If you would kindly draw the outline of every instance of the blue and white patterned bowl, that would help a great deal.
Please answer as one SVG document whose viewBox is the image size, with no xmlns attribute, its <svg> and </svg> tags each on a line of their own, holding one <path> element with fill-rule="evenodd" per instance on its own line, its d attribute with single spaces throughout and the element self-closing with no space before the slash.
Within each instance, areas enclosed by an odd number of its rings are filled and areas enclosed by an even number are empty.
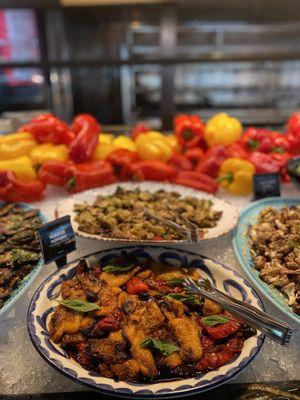
<svg viewBox="0 0 300 400">
<path fill-rule="evenodd" d="M 235 254 L 245 272 L 254 285 L 271 301 L 273 305 L 279 309 L 285 314 L 300 324 L 300 315 L 295 314 L 292 307 L 288 306 L 286 297 L 275 287 L 264 282 L 259 276 L 259 271 L 253 266 L 252 257 L 250 251 L 250 246 L 247 237 L 247 232 L 250 225 L 256 223 L 259 213 L 264 209 L 268 207 L 272 207 L 276 209 L 280 209 L 285 206 L 300 205 L 300 199 L 291 199 L 276 197 L 272 198 L 268 198 L 257 201 L 251 204 L 242 211 L 237 227 L 234 233 L 232 242 Z"/>
<path fill-rule="evenodd" d="M 261 348 L 264 341 L 264 335 L 259 332 L 254 336 L 246 340 L 242 351 L 239 357 L 230 363 L 218 369 L 196 377 L 149 384 L 139 384 L 129 383 L 99 376 L 97 373 L 88 371 L 83 368 L 71 358 L 58 346 L 49 339 L 48 324 L 56 304 L 54 300 L 59 296 L 61 283 L 71 278 L 75 271 L 76 264 L 73 263 L 51 274 L 38 289 L 32 299 L 28 310 L 27 323 L 29 333 L 32 343 L 43 358 L 56 369 L 70 378 L 93 389 L 123 397 L 133 397 L 144 398 L 182 396 L 193 393 L 199 393 L 223 384 L 241 372 L 257 355 Z M 113 258 L 132 254 L 141 259 L 151 259 L 166 264 L 178 265 L 185 268 L 191 267 L 198 268 L 203 277 L 209 276 L 215 283 L 218 288 L 227 292 L 236 297 L 263 309 L 261 300 L 251 285 L 229 267 L 215 260 L 204 258 L 195 253 L 163 247 L 151 246 L 130 246 L 107 250 L 94 254 L 99 261 L 106 262 Z"/>
<path fill-rule="evenodd" d="M 38 275 L 43 265 L 42 258 L 29 274 L 25 276 L 22 280 L 12 292 L 9 297 L 5 302 L 3 307 L 0 310 L 0 317 L 6 313 L 9 309 L 26 291 L 29 287 L 34 281 Z M 35 208 L 23 203 L 17 203 L 23 208 L 28 211 Z M 44 214 L 41 211 L 39 215 L 43 223 L 47 223 L 47 220 Z M 6 204 L 4 202 L 0 202 L 0 207 Z"/>
</svg>

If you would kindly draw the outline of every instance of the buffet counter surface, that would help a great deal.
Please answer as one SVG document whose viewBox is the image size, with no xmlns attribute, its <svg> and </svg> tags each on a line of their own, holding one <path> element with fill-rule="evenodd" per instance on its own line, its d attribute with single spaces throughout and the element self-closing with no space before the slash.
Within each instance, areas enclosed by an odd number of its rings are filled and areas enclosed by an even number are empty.
<svg viewBox="0 0 300 400">
<path fill-rule="evenodd" d="M 0 320 L 0 395 L 21 394 L 49 393 L 86 390 L 85 388 L 62 375 L 46 363 L 35 350 L 29 339 L 26 326 L 26 316 L 29 302 L 33 294 L 47 275 L 56 268 L 54 263 L 43 267 L 42 271 L 30 288 Z M 258 382 L 284 382 L 289 381 L 292 386 L 292 381 L 300 380 L 300 348 L 299 344 L 300 332 L 296 332 L 296 327 L 294 322 L 295 332 L 289 348 L 283 347 L 267 339 L 261 352 L 245 371 L 233 379 L 231 383 Z M 218 259 L 232 267 L 241 274 L 245 275 L 234 255 L 231 240 L 231 233 L 203 244 L 181 245 L 181 248 Z M 50 220 L 55 219 L 55 209 L 58 201 L 64 201 L 65 193 L 51 186 L 44 201 L 36 204 Z M 113 245 L 102 242 L 77 237 L 77 251 L 69 255 L 68 261 L 88 254 L 92 252 L 113 247 Z M 230 201 L 241 210 L 251 202 L 250 197 L 233 197 L 222 191 L 219 195 Z M 299 198 L 299 191 L 291 184 L 285 184 L 282 189 L 282 197 Z M 279 311 L 262 295 L 267 311 L 280 318 L 288 319 Z M 289 389 L 292 393 L 293 387 Z"/>
</svg>

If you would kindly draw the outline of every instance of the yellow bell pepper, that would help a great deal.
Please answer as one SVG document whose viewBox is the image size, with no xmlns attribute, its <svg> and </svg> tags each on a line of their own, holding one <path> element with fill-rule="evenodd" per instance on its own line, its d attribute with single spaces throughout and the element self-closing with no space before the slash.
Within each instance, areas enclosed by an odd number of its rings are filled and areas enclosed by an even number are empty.
<svg viewBox="0 0 300 400">
<path fill-rule="evenodd" d="M 0 171 L 13 171 L 16 175 L 19 180 L 26 182 L 34 180 L 37 178 L 35 168 L 34 170 L 33 164 L 31 160 L 28 156 L 23 156 L 10 160 L 6 160 L 0 161 Z"/>
<path fill-rule="evenodd" d="M 112 152 L 117 149 L 113 143 L 98 143 L 93 153 L 92 158 L 93 161 L 105 160 L 111 152 Z"/>
<path fill-rule="evenodd" d="M 25 155 L 29 155 L 33 148 L 37 146 L 37 143 L 34 138 L 30 133 L 24 132 L 22 133 L 16 133 L 0 136 L 0 160 L 7 160 L 16 158 Z"/>
<path fill-rule="evenodd" d="M 135 144 L 136 142 L 137 152 L 139 156 L 142 160 L 158 160 L 163 162 L 167 162 L 172 156 L 173 150 L 166 136 L 159 132 L 151 131 L 149 132 L 140 134 L 136 139 Z"/>
<path fill-rule="evenodd" d="M 172 149 L 177 153 L 181 153 L 182 149 L 177 139 L 176 135 L 172 134 L 173 135 L 167 135 L 166 137 Z"/>
<path fill-rule="evenodd" d="M 34 164 L 40 165 L 47 161 L 67 161 L 68 157 L 68 150 L 67 146 L 63 144 L 59 145 L 55 145 L 51 143 L 46 143 L 38 146 L 33 149 L 30 154 L 30 157 Z"/>
<path fill-rule="evenodd" d="M 99 142 L 102 144 L 108 144 L 112 143 L 114 139 L 114 135 L 107 133 L 100 133 L 99 136 Z"/>
<path fill-rule="evenodd" d="M 134 141 L 130 138 L 124 135 L 120 135 L 113 140 L 113 143 L 116 148 L 120 148 L 125 149 L 132 151 L 136 151 L 136 145 Z"/>
<path fill-rule="evenodd" d="M 238 195 L 246 195 L 251 193 L 253 187 L 252 183 L 253 179 L 253 176 L 255 172 L 255 168 L 253 164 L 249 161 L 243 159 L 237 158 L 229 158 L 223 162 L 220 168 L 218 181 L 220 184 L 222 186 L 232 193 Z"/>
<path fill-rule="evenodd" d="M 239 120 L 224 113 L 220 113 L 209 119 L 206 125 L 204 134 L 204 138 L 208 146 L 211 147 L 217 145 L 228 145 L 237 140 L 241 137 L 243 127 Z"/>
</svg>

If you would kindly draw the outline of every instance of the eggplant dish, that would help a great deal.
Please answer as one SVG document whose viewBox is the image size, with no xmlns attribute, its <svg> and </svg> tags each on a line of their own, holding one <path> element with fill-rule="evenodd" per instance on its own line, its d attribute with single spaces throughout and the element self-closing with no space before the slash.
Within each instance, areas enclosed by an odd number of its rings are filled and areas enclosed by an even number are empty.
<svg viewBox="0 0 300 400">
<path fill-rule="evenodd" d="M 49 329 L 51 339 L 60 346 L 83 367 L 96 372 L 101 376 L 129 382 L 152 382 L 164 379 L 175 379 L 191 377 L 220 367 L 236 358 L 240 353 L 247 338 L 253 335 L 254 331 L 212 302 L 186 293 L 182 285 L 183 280 L 187 275 L 196 280 L 200 277 L 196 269 L 187 270 L 148 261 L 139 262 L 136 258 L 113 259 L 109 264 L 89 267 L 85 259 L 80 261 L 72 278 L 61 285 L 61 300 L 56 300 L 59 304 L 50 318 Z"/>
<path fill-rule="evenodd" d="M 292 206 L 290 207 L 284 207 L 279 210 L 269 207 L 260 212 L 257 223 L 250 226 L 248 230 L 248 238 L 251 248 L 251 252 L 254 267 L 259 271 L 260 278 L 267 283 L 277 288 L 286 295 L 287 299 L 288 305 L 292 306 L 295 313 L 300 315 L 300 206 Z"/>
<path fill-rule="evenodd" d="M 182 197 L 177 192 L 168 192 L 161 190 L 151 193 L 147 191 L 135 190 L 126 190 L 119 187 L 114 194 L 107 196 L 98 196 L 93 205 L 83 204 L 76 204 L 74 210 L 76 214 L 75 220 L 78 224 L 78 229 L 83 232 L 103 236 L 101 237 L 135 240 L 184 240 L 187 236 L 187 232 L 194 228 L 199 236 L 203 236 L 206 230 L 216 226 L 222 215 L 222 211 L 217 211 L 212 209 L 213 204 L 211 200 L 205 199 L 198 199 L 192 196 Z"/>
<path fill-rule="evenodd" d="M 0 207 L 0 308 L 3 306 L 5 301 L 10 295 L 13 290 L 18 284 L 37 264 L 40 259 L 39 242 L 37 237 L 36 230 L 41 224 L 41 220 L 39 216 L 39 210 L 35 209 L 30 210 L 26 210 L 18 204 L 9 203 Z"/>
</svg>

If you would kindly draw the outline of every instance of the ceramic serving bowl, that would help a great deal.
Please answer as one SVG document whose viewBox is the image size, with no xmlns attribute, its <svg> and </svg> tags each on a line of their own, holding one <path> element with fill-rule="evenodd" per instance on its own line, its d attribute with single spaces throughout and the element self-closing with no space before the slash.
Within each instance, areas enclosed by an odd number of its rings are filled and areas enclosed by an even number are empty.
<svg viewBox="0 0 300 400">
<path fill-rule="evenodd" d="M 9 297 L 4 303 L 4 306 L 0 310 L 0 317 L 6 313 L 9 309 L 26 291 L 29 287 L 34 281 L 38 275 L 43 265 L 42 258 L 38 263 L 28 275 L 24 277 L 12 292 Z M 26 210 L 31 210 L 35 207 L 28 206 L 27 204 L 19 203 L 19 205 Z M 47 223 L 47 220 L 44 214 L 41 211 L 39 215 L 43 223 Z M 0 202 L 0 207 L 6 204 L 4 202 Z"/>
<path fill-rule="evenodd" d="M 28 310 L 27 323 L 29 334 L 32 342 L 36 349 L 45 360 L 60 372 L 70 378 L 95 390 L 124 397 L 149 398 L 154 398 L 178 397 L 193 393 L 199 393 L 223 384 L 241 372 L 258 354 L 264 341 L 264 335 L 259 332 L 245 341 L 241 354 L 233 361 L 213 371 L 199 375 L 193 378 L 164 381 L 150 384 L 138 384 L 125 382 L 103 377 L 96 373 L 83 368 L 71 358 L 59 347 L 50 340 L 48 328 L 51 316 L 57 303 L 53 301 L 59 297 L 61 284 L 66 280 L 70 279 L 75 272 L 76 263 L 72 263 L 56 271 L 45 280 L 33 296 Z M 239 299 L 246 301 L 259 308 L 263 309 L 262 302 L 252 286 L 238 274 L 227 266 L 215 260 L 202 257 L 197 254 L 186 251 L 157 246 L 133 246 L 107 250 L 94 254 L 97 259 L 104 263 L 113 258 L 129 255 L 133 255 L 140 259 L 151 259 L 160 263 L 176 265 L 186 268 L 199 268 L 201 276 L 211 278 L 219 289 L 224 291 Z"/>
<path fill-rule="evenodd" d="M 148 191 L 152 193 L 159 190 L 163 190 L 167 192 L 176 192 L 180 193 L 182 197 L 192 196 L 198 199 L 210 199 L 213 203 L 213 210 L 223 211 L 221 218 L 217 223 L 216 227 L 208 229 L 201 240 L 214 239 L 227 233 L 233 229 L 237 224 L 239 213 L 236 208 L 226 201 L 210 194 L 182 186 L 173 184 L 147 181 L 138 183 L 130 182 L 126 182 L 109 185 L 96 189 L 89 190 L 72 196 L 60 203 L 57 208 L 57 216 L 70 215 L 73 228 L 76 234 L 83 237 L 107 242 L 122 243 L 158 243 L 157 241 L 143 240 L 135 241 L 126 239 L 112 238 L 105 237 L 80 231 L 78 228 L 78 224 L 75 220 L 76 215 L 73 210 L 75 203 L 84 203 L 93 204 L 98 195 L 110 195 L 114 193 L 118 187 L 128 190 L 134 190 L 137 188 L 144 191 Z M 188 242 L 185 240 L 161 240 L 158 242 L 164 244 L 171 243 L 169 244 Z"/>
<path fill-rule="evenodd" d="M 253 265 L 250 249 L 247 237 L 247 232 L 250 225 L 256 223 L 259 213 L 264 209 L 268 207 L 272 207 L 276 209 L 280 209 L 285 206 L 300 205 L 300 199 L 289 199 L 277 197 L 272 198 L 268 198 L 257 201 L 251 204 L 242 211 L 238 224 L 233 237 L 233 246 L 235 254 L 245 272 L 254 285 L 270 300 L 275 307 L 279 309 L 292 319 L 300 324 L 300 315 L 295 314 L 292 307 L 288 306 L 286 296 L 276 288 L 264 282 L 259 276 L 259 272 Z"/>
</svg>

